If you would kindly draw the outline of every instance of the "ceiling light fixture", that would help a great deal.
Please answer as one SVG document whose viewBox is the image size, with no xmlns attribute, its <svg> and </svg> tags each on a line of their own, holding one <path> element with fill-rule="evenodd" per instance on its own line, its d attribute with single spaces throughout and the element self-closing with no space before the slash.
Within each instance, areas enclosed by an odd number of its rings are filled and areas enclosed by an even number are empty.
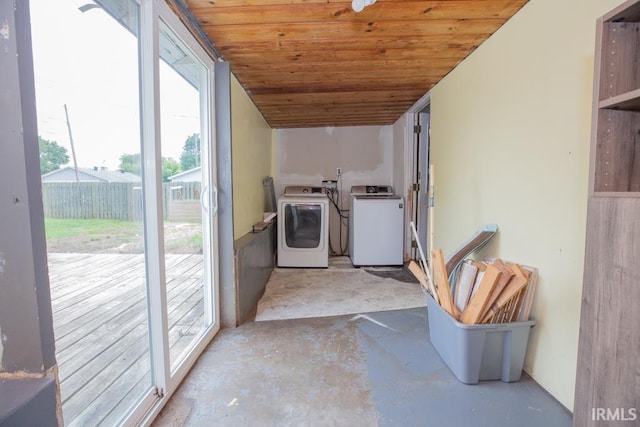
<svg viewBox="0 0 640 427">
<path fill-rule="evenodd" d="M 377 1 L 375 0 L 352 0 L 352 9 L 356 12 L 361 12 L 364 8 L 373 4 Z"/>
</svg>

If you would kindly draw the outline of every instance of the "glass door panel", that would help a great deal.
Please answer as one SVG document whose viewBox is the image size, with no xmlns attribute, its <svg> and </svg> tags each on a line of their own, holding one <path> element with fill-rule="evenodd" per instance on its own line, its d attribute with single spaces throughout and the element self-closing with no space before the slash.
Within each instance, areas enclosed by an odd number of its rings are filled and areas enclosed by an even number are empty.
<svg viewBox="0 0 640 427">
<path fill-rule="evenodd" d="M 66 425 L 114 425 L 146 397 L 150 396 L 153 385 L 149 339 L 142 198 L 138 60 L 140 9 L 134 0 L 113 0 L 96 2 L 69 0 L 52 2 L 48 0 L 31 0 L 32 28 L 37 108 L 41 155 L 44 206 L 57 359 L 59 368 L 63 414 Z"/>
<path fill-rule="evenodd" d="M 207 69 L 174 32 L 161 20 L 160 27 L 160 83 L 161 151 L 163 166 L 163 218 L 166 291 L 170 365 L 172 374 L 211 324 L 210 307 L 207 296 L 211 287 L 209 229 L 209 201 L 211 197 L 209 185 L 208 145 L 202 135 L 207 135 L 208 119 L 204 105 L 209 90 Z"/>
</svg>

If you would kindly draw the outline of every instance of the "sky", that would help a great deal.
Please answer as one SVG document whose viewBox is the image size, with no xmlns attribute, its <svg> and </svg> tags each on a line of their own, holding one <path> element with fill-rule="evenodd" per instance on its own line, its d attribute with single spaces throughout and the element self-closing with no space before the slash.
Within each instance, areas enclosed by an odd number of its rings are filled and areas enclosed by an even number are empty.
<svg viewBox="0 0 640 427">
<path fill-rule="evenodd" d="M 78 8 L 91 0 L 30 0 L 38 126 L 39 135 L 66 148 L 70 159 L 69 165 L 73 165 L 71 146 L 64 108 L 67 104 L 72 135 L 79 167 L 106 166 L 111 169 L 118 169 L 120 155 L 140 153 L 140 143 L 137 42 L 134 36 L 100 8 L 94 8 L 82 13 Z M 161 84 L 162 156 L 178 160 L 185 141 L 191 134 L 200 132 L 198 92 L 173 70 L 161 61 Z"/>
</svg>

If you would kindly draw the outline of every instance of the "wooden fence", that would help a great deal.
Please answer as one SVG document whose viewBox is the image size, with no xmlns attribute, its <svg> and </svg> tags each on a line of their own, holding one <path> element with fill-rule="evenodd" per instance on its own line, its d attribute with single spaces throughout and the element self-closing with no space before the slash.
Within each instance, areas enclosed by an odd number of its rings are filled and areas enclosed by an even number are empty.
<svg viewBox="0 0 640 427">
<path fill-rule="evenodd" d="M 164 184 L 164 218 L 170 221 L 193 222 L 198 222 L 202 221 L 202 210 L 200 202 L 200 183 L 194 182 L 180 182 L 176 183 L 168 183 Z"/>
<path fill-rule="evenodd" d="M 143 209 L 142 189 L 140 183 L 109 183 L 95 182 L 75 183 L 43 183 L 43 202 L 45 216 L 53 218 L 84 219 L 100 219 L 141 220 Z M 185 182 L 181 183 L 163 183 L 163 215 L 165 219 L 180 221 L 197 221 L 200 215 L 200 183 L 194 182 Z M 184 205 L 189 207 L 185 212 Z"/>
</svg>

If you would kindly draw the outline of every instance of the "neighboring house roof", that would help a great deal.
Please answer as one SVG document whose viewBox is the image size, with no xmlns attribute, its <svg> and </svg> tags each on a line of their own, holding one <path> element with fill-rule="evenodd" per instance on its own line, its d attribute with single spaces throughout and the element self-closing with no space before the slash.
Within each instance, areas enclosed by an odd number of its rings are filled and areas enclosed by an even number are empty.
<svg viewBox="0 0 640 427">
<path fill-rule="evenodd" d="M 182 172 L 172 176 L 168 177 L 168 180 L 172 182 L 201 182 L 202 178 L 201 173 L 201 167 L 199 166 L 183 172 Z"/>
<path fill-rule="evenodd" d="M 105 168 L 78 168 L 78 175 L 80 182 L 107 182 L 130 183 L 137 183 L 141 182 L 141 177 L 132 173 L 119 170 L 109 170 Z M 75 169 L 71 167 L 66 167 L 50 172 L 42 176 L 42 182 L 76 182 L 76 178 Z"/>
</svg>

